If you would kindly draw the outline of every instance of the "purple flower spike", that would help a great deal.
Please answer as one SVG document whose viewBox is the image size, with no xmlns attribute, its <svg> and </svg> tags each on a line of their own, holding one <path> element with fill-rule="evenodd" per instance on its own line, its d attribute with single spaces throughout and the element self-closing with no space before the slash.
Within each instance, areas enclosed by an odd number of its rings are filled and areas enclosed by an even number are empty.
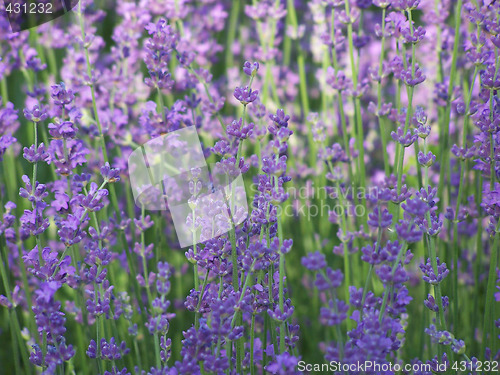
<svg viewBox="0 0 500 375">
<path fill-rule="evenodd" d="M 332 67 L 328 67 L 327 72 L 326 82 L 331 87 L 336 90 L 343 91 L 352 88 L 352 84 L 351 80 L 346 77 L 344 72 L 343 71 L 339 71 L 335 72 L 335 71 Z"/>
<path fill-rule="evenodd" d="M 434 271 L 430 258 L 428 258 L 426 264 L 421 263 L 419 267 L 424 274 L 422 278 L 426 282 L 435 285 L 439 284 L 444 278 L 448 275 L 449 271 L 445 263 L 441 263 L 440 259 L 436 257 L 437 263 L 437 275 Z"/>
<path fill-rule="evenodd" d="M 347 318 L 347 311 L 349 310 L 349 306 L 343 300 L 336 299 L 336 301 L 330 300 L 329 303 L 329 307 L 322 307 L 320 310 L 320 319 L 319 317 L 321 323 L 327 326 L 332 326 L 340 324 Z"/>
<path fill-rule="evenodd" d="M 318 251 L 315 252 L 311 253 L 301 259 L 301 262 L 304 267 L 312 271 L 317 271 L 326 267 L 326 256 Z"/>
<path fill-rule="evenodd" d="M 384 209 L 382 212 L 378 207 L 379 206 L 375 207 L 374 211 L 368 215 L 368 224 L 373 227 L 381 228 L 385 228 L 389 227 L 392 223 L 392 220 L 393 216 L 389 213 L 388 209 Z"/>
<path fill-rule="evenodd" d="M 97 355 L 97 345 L 95 341 L 96 340 L 91 339 L 87 350 L 86 353 L 89 358 L 95 359 Z"/>
<path fill-rule="evenodd" d="M 465 342 L 462 340 L 456 340 L 456 339 L 452 341 L 451 347 L 454 353 L 461 355 L 465 353 L 466 347 Z"/>
<path fill-rule="evenodd" d="M 407 213 L 413 217 L 421 218 L 423 219 L 425 215 L 429 210 L 430 208 L 428 204 L 424 201 L 418 198 L 418 197 L 416 198 L 409 199 L 406 201 L 407 202 L 402 204 L 402 207 L 405 211 Z"/>
<path fill-rule="evenodd" d="M 35 105 L 31 110 L 27 109 L 23 110 L 25 116 L 28 121 L 31 121 L 37 123 L 45 120 L 48 118 L 48 114 L 47 109 L 38 105 Z"/>
<path fill-rule="evenodd" d="M 104 207 L 103 199 L 108 195 L 108 189 L 99 189 L 96 183 L 92 182 L 90 189 L 87 196 L 80 194 L 76 198 L 79 204 L 84 208 L 91 212 L 94 211 L 98 211 Z"/>
<path fill-rule="evenodd" d="M 2 161 L 2 158 L 5 152 L 8 148 L 10 146 L 16 142 L 18 140 L 17 139 L 9 135 L 2 135 L 4 136 L 0 136 L 0 161 Z"/>
<path fill-rule="evenodd" d="M 489 183 L 485 184 L 483 192 L 483 199 L 481 205 L 486 212 L 497 219 L 500 218 L 500 183 L 495 182 L 493 190 L 489 187 L 491 186 Z"/>
<path fill-rule="evenodd" d="M 437 312 L 439 311 L 439 308 L 436 302 L 434 297 L 430 294 L 428 294 L 428 296 L 426 300 L 424 300 L 424 305 L 432 311 Z M 442 305 L 445 312 L 449 304 L 449 298 L 446 296 L 442 296 Z"/>
<path fill-rule="evenodd" d="M 420 3 L 420 0 L 392 0 L 392 4 L 396 9 L 403 10 L 412 10 L 417 8 Z"/>
<path fill-rule="evenodd" d="M 36 163 L 38 162 L 47 160 L 49 156 L 43 143 L 41 143 L 36 149 L 35 145 L 31 145 L 28 149 L 26 146 L 23 150 L 23 156 L 28 162 L 32 163 Z"/>
<path fill-rule="evenodd" d="M 345 163 L 349 161 L 349 160 L 343 149 L 341 145 L 337 143 L 335 143 L 330 147 L 326 147 L 322 149 L 318 152 L 318 158 L 324 161 L 329 161 L 334 164 L 338 163 L 339 162 L 343 162 Z"/>
<path fill-rule="evenodd" d="M 65 83 L 61 82 L 62 83 L 51 86 L 51 96 L 54 101 L 55 104 L 59 106 L 64 106 L 71 103 L 75 98 L 75 96 L 72 90 L 70 89 L 66 89 Z"/>
<path fill-rule="evenodd" d="M 426 154 L 425 154 L 421 151 L 419 151 L 418 156 L 417 158 L 419 163 L 424 166 L 429 167 L 433 165 L 436 160 L 436 156 L 430 151 Z"/>
<path fill-rule="evenodd" d="M 391 136 L 393 140 L 401 144 L 402 146 L 407 147 L 411 146 L 416 140 L 417 140 L 418 136 L 417 134 L 412 134 L 411 130 L 407 130 L 406 135 L 404 132 L 404 128 L 400 126 L 399 125 L 396 132 L 391 132 Z"/>
<path fill-rule="evenodd" d="M 276 115 L 272 114 L 269 115 L 269 118 L 280 128 L 284 127 L 288 127 L 288 122 L 290 118 L 290 116 L 289 115 L 285 115 L 285 113 L 283 109 L 278 109 L 276 113 Z"/>
<path fill-rule="evenodd" d="M 241 102 L 245 106 L 253 102 L 257 99 L 259 93 L 258 90 L 253 90 L 247 86 L 243 87 L 237 87 L 234 91 L 234 97 Z"/>
<path fill-rule="evenodd" d="M 253 130 L 255 126 L 253 123 L 246 124 L 245 126 L 242 126 L 242 120 L 241 118 L 238 120 L 234 120 L 227 128 L 227 134 L 235 137 L 241 139 L 245 139 L 252 135 L 253 134 Z"/>
<path fill-rule="evenodd" d="M 285 374 L 295 374 L 295 372 L 299 359 L 295 357 L 287 352 L 277 355 L 274 360 L 265 367 L 266 371 L 272 374 L 284 375 Z"/>
<path fill-rule="evenodd" d="M 279 306 L 280 305 L 276 304 L 274 310 L 268 309 L 267 311 L 271 318 L 279 323 L 285 322 L 286 320 L 292 316 L 294 309 L 294 308 L 291 304 L 291 300 L 287 299 L 284 304 L 283 307 L 283 311 L 281 311 Z"/>
<path fill-rule="evenodd" d="M 262 160 L 262 171 L 270 175 L 280 176 L 286 173 L 287 168 L 286 163 L 287 157 L 283 155 L 278 159 L 275 157 L 264 157 Z"/>
<path fill-rule="evenodd" d="M 411 223 L 407 220 L 400 220 L 399 224 L 396 224 L 395 227 L 399 238 L 406 241 L 410 243 L 413 242 L 419 242 L 422 237 L 423 232 L 419 228 L 418 226 L 413 223 Z"/>
<path fill-rule="evenodd" d="M 49 134 L 55 139 L 70 139 L 75 138 L 78 130 L 75 124 L 69 121 L 65 121 L 61 123 L 50 123 L 48 126 L 49 130 Z"/>
<path fill-rule="evenodd" d="M 103 337 L 100 342 L 101 354 L 101 359 L 105 359 L 113 361 L 114 360 L 118 360 L 122 359 L 122 357 L 130 352 L 130 349 L 127 348 L 124 340 L 119 345 L 114 341 L 116 341 L 113 336 L 108 343 Z"/>
<path fill-rule="evenodd" d="M 111 168 L 108 162 L 106 162 L 104 166 L 100 169 L 101 174 L 105 181 L 109 183 L 112 183 L 120 181 L 120 177 L 119 176 L 120 172 L 120 168 Z"/>
<path fill-rule="evenodd" d="M 423 82 L 426 78 L 425 74 L 422 73 L 424 72 L 420 68 L 416 62 L 415 66 L 415 70 L 413 74 L 411 67 L 406 70 L 403 70 L 402 74 L 402 78 L 405 83 L 409 86 L 415 86 Z"/>
<path fill-rule="evenodd" d="M 342 283 L 343 279 L 343 275 L 341 270 L 334 270 L 328 267 L 326 270 L 326 275 L 321 272 L 317 273 L 315 283 L 316 288 L 321 291 L 328 290 L 339 287 Z"/>
<path fill-rule="evenodd" d="M 257 62 L 250 63 L 249 61 L 245 61 L 244 65 L 243 66 L 243 72 L 247 75 L 253 77 L 257 74 L 259 67 L 259 63 Z"/>
</svg>

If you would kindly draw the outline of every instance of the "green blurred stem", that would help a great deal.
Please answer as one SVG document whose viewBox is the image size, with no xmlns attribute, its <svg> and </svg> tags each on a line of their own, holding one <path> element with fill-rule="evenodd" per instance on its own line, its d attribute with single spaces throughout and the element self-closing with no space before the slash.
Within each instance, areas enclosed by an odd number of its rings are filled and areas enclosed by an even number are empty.
<svg viewBox="0 0 500 375">
<path fill-rule="evenodd" d="M 141 254 L 142 262 L 144 277 L 148 299 L 148 300 L 151 305 L 152 301 L 153 301 L 149 284 L 149 278 L 147 264 L 147 260 L 145 254 L 145 247 L 146 249 L 145 240 L 145 234 L 143 230 L 141 230 L 141 250 L 142 248 Z M 144 205 L 141 205 L 141 221 L 144 222 L 145 213 L 145 209 Z"/>
<path fill-rule="evenodd" d="M 494 297 L 496 281 L 496 270 L 498 266 L 499 253 L 500 249 L 500 219 L 499 217 L 495 230 L 495 235 L 492 247 L 490 248 L 491 254 L 490 256 L 488 280 L 485 301 L 485 308 L 483 324 L 483 336 L 480 355 L 485 355 L 486 344 L 488 341 L 488 333 L 491 352 L 496 354 L 497 339 L 494 333 L 494 323 L 496 310 L 494 304 Z"/>
<path fill-rule="evenodd" d="M 232 224 L 231 232 L 229 233 L 232 246 L 233 278 L 233 287 L 237 292 L 240 286 L 238 276 L 238 259 L 236 241 L 236 225 L 233 220 L 233 216 L 236 209 L 235 190 L 235 185 L 231 184 L 231 202 L 234 202 L 234 206 L 230 205 L 229 206 Z M 241 373 L 243 359 L 244 355 L 243 338 L 241 338 L 236 341 L 236 358 L 237 356 L 236 369 L 237 373 Z M 241 139 L 238 145 L 236 159 L 235 163 L 237 167 L 243 151 L 243 140 Z M 243 325 L 242 315 L 238 310 L 233 317 L 232 324 L 234 324 L 236 318 L 239 325 Z M 246 290 L 251 272 L 249 271 L 244 283 L 240 299 L 242 299 Z M 246 112 L 246 105 L 244 103 L 242 117 L 242 128 L 245 124 Z M 253 76 L 252 76 L 249 83 L 249 87 L 251 87 L 253 80 Z"/>
<path fill-rule="evenodd" d="M 98 315 L 97 314 L 95 323 L 96 325 L 96 337 L 97 353 L 96 351 L 97 364 L 99 372 L 100 373 L 102 373 L 101 365 L 100 352 L 101 354 L 100 337 L 100 324 L 99 320 L 102 319 L 102 316 Z"/>
<path fill-rule="evenodd" d="M 439 283 L 433 284 L 434 290 L 435 300 L 438 306 L 438 312 L 436 313 L 436 317 L 438 329 L 443 331 L 446 330 L 446 323 L 444 314 L 444 310 L 442 300 L 442 295 L 441 288 Z M 430 236 L 426 234 L 425 236 L 426 238 L 429 252 L 429 256 L 433 270 L 434 274 L 437 275 L 438 273 L 437 257 L 436 250 L 436 241 L 434 236 Z M 446 351 L 447 355 L 450 360 L 454 358 L 449 346 L 446 346 Z M 430 215 L 431 214 L 427 213 L 427 219 L 430 223 Z M 439 356 L 441 355 L 441 348 L 442 347 L 438 346 Z"/>
<path fill-rule="evenodd" d="M 398 157 L 397 182 L 397 188 L 398 196 L 401 192 L 402 184 L 403 166 L 405 151 L 405 147 L 401 145 L 400 150 Z M 407 87 L 408 101 L 408 106 L 405 119 L 405 125 L 403 134 L 407 133 L 411 118 L 412 114 L 413 96 L 414 92 L 414 86 Z M 415 45 L 416 44 L 412 43 L 412 59 L 411 63 L 412 79 L 415 77 L 415 57 L 416 53 L 415 49 Z M 411 10 L 408 10 L 408 15 L 411 37 L 414 33 L 413 25 L 412 14 Z M 406 67 L 406 59 L 405 48 L 403 48 L 403 60 Z M 398 208 L 396 218 L 396 223 L 399 219 L 399 210 Z"/>
<path fill-rule="evenodd" d="M 361 109 L 360 98 L 352 96 L 355 110 L 356 130 L 356 141 L 359 154 L 358 159 L 358 171 L 357 178 L 358 186 L 366 193 L 366 175 L 365 171 L 364 148 L 363 141 L 364 143 L 364 133 L 361 115 Z M 353 26 L 351 20 L 347 24 L 348 44 L 353 86 L 356 91 L 358 82 L 358 72 L 354 56 L 353 31 Z M 367 213 L 366 194 L 363 194 L 361 201 L 364 208 L 364 214 L 362 217 L 366 228 L 367 226 Z M 349 1 L 344 1 L 347 18 L 351 18 Z"/>
<path fill-rule="evenodd" d="M 451 105 L 453 90 L 453 85 L 455 84 L 456 74 L 456 69 L 458 57 L 458 48 L 460 41 L 460 28 L 461 22 L 462 0 L 458 0 L 455 9 L 455 28 L 453 50 L 450 75 L 448 89 L 447 105 L 445 111 L 444 122 L 439 140 L 441 154 L 440 171 L 440 175 L 438 187 L 438 196 L 441 197 L 443 193 L 443 189 L 445 185 L 445 171 L 449 168 L 448 161 L 449 136 L 451 111 Z M 440 204 L 444 204 L 444 200 L 441 200 Z"/>
<path fill-rule="evenodd" d="M 369 270 L 368 273 L 363 291 L 361 303 L 362 308 L 363 307 L 367 293 L 369 285 L 371 281 L 371 277 L 373 270 L 373 264 L 370 264 Z M 382 227 L 379 227 L 378 230 L 376 246 L 375 253 L 378 254 L 379 250 L 381 247 L 382 231 Z M 382 210 L 381 212 L 381 207 L 379 207 L 379 220 L 381 220 Z"/>
<path fill-rule="evenodd" d="M 262 88 L 262 101 L 266 106 L 267 102 L 269 88 L 269 84 L 271 84 L 273 91 L 273 99 L 278 103 L 278 99 L 275 86 L 274 81 L 271 76 L 271 69 L 274 63 L 274 59 L 272 58 L 266 61 L 265 68 L 265 77 L 264 84 Z M 275 41 L 276 32 L 277 20 L 271 17 L 270 22 L 270 34 L 268 38 L 265 38 L 263 33 L 261 32 L 262 28 L 258 28 L 260 40 L 261 43 L 266 55 L 268 54 L 270 50 L 274 47 Z M 275 0 L 274 6 L 277 8 L 280 4 L 280 0 Z"/>
<path fill-rule="evenodd" d="M 305 66 L 305 60 L 304 53 L 303 49 L 299 46 L 297 56 L 297 62 L 299 73 L 299 87 L 300 95 L 304 118 L 307 118 L 310 110 L 309 99 L 307 91 L 307 84 Z M 294 3 L 294 0 L 287 0 L 287 9 L 289 13 L 290 24 L 296 32 L 298 29 L 298 21 Z M 310 147 L 309 158 L 312 165 L 316 165 L 317 151 L 313 141 L 312 130 L 310 127 L 308 130 L 308 143 Z M 299 44 L 298 40 L 296 44 Z"/>
<path fill-rule="evenodd" d="M 351 157 L 347 127 L 347 123 L 343 105 L 342 91 L 338 91 L 338 103 L 341 122 L 343 142 L 344 144 L 344 148 L 347 158 L 351 161 Z M 332 8 L 331 19 L 331 37 L 333 42 L 335 39 L 334 31 L 335 29 L 335 8 Z M 332 61 L 335 72 L 339 71 L 338 70 L 338 62 L 335 44 L 332 49 Z M 349 181 L 353 184 L 353 176 L 352 163 L 350 162 L 348 164 L 348 171 Z M 358 203 L 357 199 L 357 194 L 354 194 L 355 203 Z"/>
<path fill-rule="evenodd" d="M 496 163 L 493 134 L 494 133 L 490 132 L 490 149 L 491 153 L 490 174 L 490 189 L 494 191 L 494 184 L 496 179 L 496 175 L 495 171 Z M 489 105 L 490 109 L 490 118 L 493 123 L 493 119 L 494 121 L 493 114 L 494 113 L 493 104 L 494 97 L 493 92 L 496 90 L 490 89 Z M 499 67 L 498 56 L 498 48 L 495 47 L 495 61 L 496 67 L 494 76 L 492 81 L 496 81 L 497 76 Z"/>
<path fill-rule="evenodd" d="M 344 356 L 344 342 L 342 334 L 341 325 L 339 324 L 335 324 L 334 332 L 336 336 L 337 343 L 339 350 L 339 357 L 341 360 Z M 327 291 L 331 301 L 332 301 L 334 313 L 337 314 L 339 313 L 338 307 L 338 303 L 337 299 L 333 290 L 333 288 L 331 288 L 327 290 Z M 329 279 L 324 269 L 322 269 L 318 271 L 322 276 L 324 280 L 328 280 Z"/>
<path fill-rule="evenodd" d="M 377 112 L 380 111 L 382 103 L 382 83 L 383 65 L 385 50 L 385 22 L 386 8 L 382 8 L 382 23 L 381 30 L 382 28 L 381 50 L 379 60 L 378 74 L 377 91 Z M 382 143 L 382 151 L 384 163 L 384 170 L 386 175 L 389 176 L 390 172 L 389 167 L 386 136 L 384 126 L 384 117 L 377 114 L 379 125 L 380 135 Z"/>
<path fill-rule="evenodd" d="M 156 366 L 159 370 L 161 367 L 161 358 L 160 351 L 159 334 L 157 331 L 154 335 L 155 354 Z"/>
<path fill-rule="evenodd" d="M 244 284 L 240 294 L 240 297 L 237 304 L 238 306 L 242 302 L 246 291 L 249 285 L 250 279 L 250 278 L 253 274 L 253 267 L 255 266 L 256 260 L 254 260 L 249 270 L 246 275 Z M 231 327 L 234 327 L 238 315 L 241 315 L 241 310 L 238 310 L 233 316 L 232 320 L 231 321 Z"/>
<path fill-rule="evenodd" d="M 458 290 L 458 261 L 459 255 L 458 232 L 458 217 L 459 213 L 465 186 L 465 178 L 467 171 L 467 159 L 463 158 L 460 161 L 460 180 L 455 210 L 453 233 L 453 247 L 452 254 L 453 271 L 452 282 L 453 304 L 453 325 L 454 333 L 457 334 L 457 329 L 459 326 Z M 470 86 L 466 104 L 464 124 L 462 139 L 462 147 L 467 148 L 468 125 L 470 120 L 469 112 L 473 89 L 475 84 L 475 80 L 478 72 L 477 64 L 474 70 L 472 82 Z"/>
<path fill-rule="evenodd" d="M 347 243 L 343 240 L 341 240 L 343 245 L 344 253 L 343 261 L 344 267 L 344 275 L 345 279 L 344 282 L 345 294 L 345 298 L 348 298 L 349 294 L 349 286 L 351 285 L 350 268 L 350 255 L 348 249 Z M 338 179 L 336 181 L 336 186 L 338 197 L 337 197 L 342 210 L 340 217 L 342 231 L 344 237 L 347 232 L 347 226 L 346 209 L 344 203 L 342 191 L 340 187 L 340 183 Z M 334 175 L 334 171 L 332 163 L 329 159 L 327 163 L 331 174 Z M 350 320 L 347 320 L 347 326 L 349 330 L 353 325 Z"/>
<path fill-rule="evenodd" d="M 404 159 L 405 155 L 405 151 L 406 147 L 400 144 L 400 151 L 397 156 L 397 190 L 398 196 L 401 192 L 402 185 L 403 167 Z M 403 134 L 407 133 L 410 121 L 411 115 L 411 109 L 410 109 L 412 105 L 414 88 L 410 87 L 408 90 L 409 98 L 409 103 L 406 117 L 405 121 L 405 125 Z M 400 210 L 399 207 L 396 211 L 396 218 L 395 222 L 398 222 Z"/>
<path fill-rule="evenodd" d="M 93 110 L 96 123 L 99 133 L 99 137 L 101 149 L 103 157 L 105 163 L 109 163 L 109 159 L 106 147 L 105 137 L 102 131 L 102 126 L 100 122 L 96 99 L 95 94 L 95 89 L 93 80 L 92 69 L 89 52 L 89 45 L 85 42 L 86 37 L 84 25 L 83 13 L 81 7 L 81 1 L 78 4 L 78 13 L 81 32 L 82 41 L 86 62 L 87 73 L 89 80 L 89 86 L 91 91 L 92 103 Z M 109 189 L 112 203 L 116 214 L 119 221 L 121 220 L 121 214 L 119 208 L 118 201 L 114 185 L 110 185 Z"/>
<path fill-rule="evenodd" d="M 281 313 L 285 312 L 284 311 L 284 289 L 285 267 L 285 254 L 280 251 L 279 258 L 279 304 Z M 285 350 L 285 336 L 286 332 L 285 327 L 285 322 L 282 322 L 280 328 L 280 353 L 283 353 Z M 283 245 L 283 232 L 282 228 L 281 217 L 277 217 L 278 229 L 278 235 L 280 240 L 280 244 Z"/>
<path fill-rule="evenodd" d="M 401 248 L 399 252 L 391 270 L 391 279 L 393 278 L 398 266 L 401 261 L 401 259 L 408 246 L 407 242 L 403 241 L 401 245 Z M 379 315 L 379 320 L 381 323 L 385 313 L 385 311 L 387 306 L 388 296 L 390 294 L 390 290 L 392 290 L 392 286 L 387 286 L 385 292 L 384 290 L 384 294 L 382 304 Z"/>
<path fill-rule="evenodd" d="M 251 375 L 255 375 L 254 351 L 255 331 L 255 315 L 253 312 L 252 316 L 250 334 L 250 367 Z"/>
<path fill-rule="evenodd" d="M 494 323 L 496 311 L 495 306 L 493 303 L 496 278 L 496 270 L 498 266 L 498 262 L 500 247 L 499 241 L 500 233 L 500 217 L 498 220 L 495 230 L 495 236 L 493 244 L 491 248 L 490 262 L 486 296 L 486 300 L 483 327 L 483 338 L 481 348 L 481 355 L 485 355 L 485 351 L 488 333 L 489 333 L 489 347 L 492 354 L 496 353 L 498 343 L 498 339 L 494 333 Z M 490 133 L 490 151 L 491 155 L 490 186 L 490 190 L 493 191 L 496 179 L 495 170 L 495 158 L 494 141 L 492 133 Z M 490 96 L 489 100 L 490 106 L 490 118 L 493 122 L 493 90 L 490 90 Z M 498 58 L 498 48 L 495 48 L 495 61 L 496 67 L 494 76 L 494 80 L 496 79 L 499 67 Z"/>
<path fill-rule="evenodd" d="M 87 74 L 89 78 L 93 109 L 96 122 L 99 132 L 100 144 L 104 160 L 104 162 L 109 162 L 104 136 L 102 132 L 102 128 L 99 117 L 95 95 L 95 89 L 92 80 L 92 71 L 88 48 L 90 47 L 85 42 L 85 37 L 84 22 L 81 1 L 78 4 L 78 14 L 82 40 L 86 60 Z M 136 276 L 135 264 L 129 249 L 125 235 L 125 234 L 122 230 L 120 237 L 122 245 L 125 249 L 126 252 L 128 265 L 133 277 L 136 288 L 136 293 L 139 305 L 143 308 L 143 303 L 140 295 L 138 282 L 135 276 Z M 118 222 L 121 222 L 121 214 L 116 193 L 115 187 L 112 183 L 109 188 L 112 203 Z"/>
<path fill-rule="evenodd" d="M 232 2 L 230 17 L 229 20 L 229 27 L 227 32 L 225 58 L 226 70 L 232 67 L 234 63 L 234 59 L 232 47 L 233 47 L 237 29 L 237 24 L 240 8 L 240 0 L 236 0 Z"/>
<path fill-rule="evenodd" d="M 35 162 L 33 165 L 32 189 L 32 193 L 34 196 L 36 187 L 37 175 L 38 162 Z M 40 239 L 40 235 L 35 235 L 36 241 L 39 257 L 39 261 L 40 267 L 42 264 L 42 248 Z M 35 150 L 38 146 L 38 130 L 37 132 L 38 127 L 36 122 L 33 122 L 34 134 L 34 142 Z M 35 227 L 37 227 L 37 203 L 36 198 L 33 203 L 33 208 L 35 215 Z"/>
<path fill-rule="evenodd" d="M 7 83 L 7 79 L 4 77 L 1 81 L 0 87 L 1 91 L 2 99 L 2 103 L 5 105 L 8 101 L 9 100 L 8 93 Z"/>
<path fill-rule="evenodd" d="M 31 367 L 30 363 L 28 359 L 28 355 L 27 350 L 21 335 L 21 332 L 19 323 L 15 308 L 11 308 L 13 309 L 9 309 L 10 316 L 9 323 L 11 333 L 14 343 L 18 345 L 21 354 L 21 358 L 23 362 L 26 373 L 31 373 Z M 2 252 L 0 252 L 0 272 L 6 296 L 9 302 L 14 303 L 12 299 L 11 289 L 7 273 L 5 266 L 8 265 L 7 247 L 3 236 L 1 236 L 1 244 Z"/>
<path fill-rule="evenodd" d="M 215 107 L 215 101 L 214 101 L 212 96 L 210 93 L 208 86 L 202 77 L 200 77 L 198 73 L 190 66 L 187 66 L 187 68 L 197 79 L 203 86 L 208 99 L 211 104 Z M 219 111 L 217 111 L 216 116 L 221 126 L 225 131 L 226 127 L 221 116 Z"/>
</svg>

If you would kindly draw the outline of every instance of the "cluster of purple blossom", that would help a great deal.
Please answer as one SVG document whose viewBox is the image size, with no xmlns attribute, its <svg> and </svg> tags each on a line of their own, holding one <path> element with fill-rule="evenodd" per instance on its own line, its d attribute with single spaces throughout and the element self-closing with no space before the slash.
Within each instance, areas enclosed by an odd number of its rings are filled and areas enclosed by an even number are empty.
<svg viewBox="0 0 500 375">
<path fill-rule="evenodd" d="M 500 47 L 500 3 L 488 0 L 255 0 L 251 5 L 229 0 L 117 0 L 114 9 L 99 9 L 99 1 L 81 0 L 71 13 L 31 30 L 13 33 L 4 4 L 0 6 L 0 339 L 7 343 L 0 352 L 0 361 L 6 373 L 79 374 L 294 374 L 299 362 L 356 364 L 360 362 L 429 364 L 432 371 L 412 372 L 416 375 L 436 373 L 445 362 L 449 373 L 457 373 L 450 364 L 465 360 L 472 375 L 481 361 L 500 361 Z M 187 186 L 165 181 L 161 188 L 146 190 L 137 203 L 132 196 L 128 158 L 135 149 L 155 138 L 188 127 L 197 129 L 204 157 L 230 178 L 242 175 L 246 185 L 253 184 L 247 219 L 237 227 L 223 202 L 211 201 L 205 213 L 215 220 L 195 219 L 196 199 L 211 186 L 192 168 Z M 145 210 L 167 194 L 187 200 L 193 212 L 185 222 L 205 240 L 181 250 L 170 211 Z M 301 217 L 298 207 L 333 203 L 343 209 L 322 217 Z M 297 197 L 290 194 L 289 187 L 306 187 L 308 193 Z M 327 196 L 315 196 L 316 187 L 325 188 Z"/>
</svg>

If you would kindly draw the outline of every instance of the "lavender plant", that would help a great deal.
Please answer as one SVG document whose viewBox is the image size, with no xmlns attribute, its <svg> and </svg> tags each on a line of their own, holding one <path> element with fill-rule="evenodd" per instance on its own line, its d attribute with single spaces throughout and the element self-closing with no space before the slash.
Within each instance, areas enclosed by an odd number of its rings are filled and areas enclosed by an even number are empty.
<svg viewBox="0 0 500 375">
<path fill-rule="evenodd" d="M 284 374 L 305 373 L 372 374 L 495 373 L 500 359 L 500 3 L 487 0 L 255 0 L 249 3 L 225 0 L 118 0 L 111 2 L 80 0 L 71 12 L 35 28 L 17 32 L 8 2 L 0 4 L 0 374 Z M 142 186 L 138 200 L 133 182 L 139 172 L 128 160 L 133 153 L 169 134 L 171 143 L 157 145 L 158 159 L 165 150 L 179 160 L 168 172 L 181 176 Z M 186 128 L 197 130 L 202 156 L 212 168 L 184 168 L 196 152 L 174 135 Z M 188 210 L 183 223 L 192 235 L 192 246 L 180 247 L 174 202 L 184 201 Z M 229 180 L 242 179 L 247 194 L 236 188 Z M 152 178 L 156 160 L 144 162 Z M 363 367 L 368 360 L 380 367 Z"/>
</svg>

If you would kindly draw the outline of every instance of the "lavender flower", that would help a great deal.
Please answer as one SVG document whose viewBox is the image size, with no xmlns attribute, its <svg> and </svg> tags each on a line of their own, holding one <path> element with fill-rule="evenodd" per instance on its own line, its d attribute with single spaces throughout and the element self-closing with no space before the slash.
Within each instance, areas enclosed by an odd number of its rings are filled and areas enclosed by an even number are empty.
<svg viewBox="0 0 500 375">
<path fill-rule="evenodd" d="M 244 65 L 243 66 L 243 70 L 246 75 L 253 77 L 256 75 L 259 69 L 259 63 L 257 62 L 250 63 L 249 61 L 245 61 Z"/>
<path fill-rule="evenodd" d="M 237 87 L 234 91 L 234 97 L 244 105 L 246 106 L 250 103 L 254 102 L 257 98 L 259 93 L 257 90 L 253 90 L 247 86 L 243 87 Z"/>
<path fill-rule="evenodd" d="M 447 268 L 446 263 L 442 263 L 437 257 L 437 272 L 434 270 L 430 259 L 428 259 L 426 264 L 421 263 L 419 267 L 422 271 L 424 275 L 422 277 L 425 282 L 432 284 L 439 284 L 449 273 L 449 269 Z"/>
<path fill-rule="evenodd" d="M 0 92 L 0 251 L 1 307 L 7 310 L 1 329 L 4 341 L 3 372 L 58 374 L 69 369 L 78 374 L 290 374 L 302 372 L 302 364 L 328 364 L 327 373 L 358 373 L 351 367 L 331 370 L 332 362 L 355 367 L 367 359 L 383 366 L 395 361 L 428 366 L 433 374 L 463 359 L 470 373 L 499 358 L 497 249 L 500 245 L 500 82 L 498 2 L 422 2 L 418 0 L 366 0 L 258 1 L 241 9 L 226 1 L 117 1 L 113 17 L 89 0 L 75 8 L 77 26 L 64 28 L 57 22 L 40 24 L 35 33 L 15 32 L 19 19 L 6 8 L 0 16 Z M 202 241 L 179 251 L 176 214 L 185 209 L 185 232 Z M 195 129 L 201 157 L 175 135 L 185 128 Z M 161 152 L 138 152 L 168 133 L 172 142 Z M 131 195 L 130 184 L 140 176 L 139 196 Z M 163 164 L 163 154 L 176 159 L 175 169 Z M 128 164 L 129 156 L 144 156 L 141 165 Z M 216 171 L 223 171 L 228 181 L 216 181 Z M 383 368 L 364 371 L 368 374 L 392 372 Z M 209 166 L 211 178 L 203 178 L 203 166 Z M 244 189 L 232 188 L 237 178 Z M 304 370 L 315 374 L 325 367 Z M 404 343 L 417 337 L 413 346 Z"/>
</svg>

